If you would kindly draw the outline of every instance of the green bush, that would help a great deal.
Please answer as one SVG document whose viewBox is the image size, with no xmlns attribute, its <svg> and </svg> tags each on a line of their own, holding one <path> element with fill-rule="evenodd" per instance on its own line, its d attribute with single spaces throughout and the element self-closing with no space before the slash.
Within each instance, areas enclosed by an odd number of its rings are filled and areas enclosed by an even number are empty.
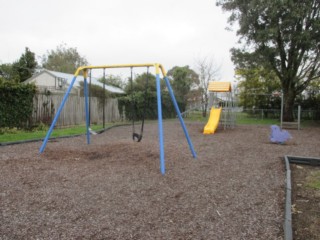
<svg viewBox="0 0 320 240">
<path fill-rule="evenodd" d="M 124 108 L 126 118 L 129 120 L 132 120 L 132 114 L 135 114 L 134 119 L 137 120 L 142 120 L 144 113 L 144 107 L 145 101 L 144 92 L 140 91 L 136 91 L 133 95 L 130 94 L 126 96 L 119 98 L 118 103 L 119 111 L 121 114 Z M 157 119 L 158 115 L 157 108 L 157 96 L 156 92 L 149 92 L 147 96 L 146 103 L 145 119 L 153 120 Z M 162 115 L 164 119 L 169 118 L 173 118 L 177 115 L 173 105 L 171 98 L 168 92 L 162 92 Z M 185 104 L 177 100 L 181 113 L 185 108 Z"/>
<path fill-rule="evenodd" d="M 36 88 L 34 85 L 28 84 L 27 85 L 8 82 L 2 82 L 0 85 L 0 120 L 1 118 L 0 124 L 0 128 L 6 128 L 4 127 L 13 128 L 15 127 L 20 128 L 27 128 L 28 124 L 28 120 L 30 119 L 32 113 L 33 107 L 33 99 L 36 92 Z"/>
<path fill-rule="evenodd" d="M 3 127 L 4 128 L 0 128 L 0 135 L 3 134 L 16 134 L 18 132 L 17 128 L 13 128 Z"/>
<path fill-rule="evenodd" d="M 36 131 L 47 131 L 49 129 L 48 125 L 42 122 L 40 122 L 35 128 Z"/>
</svg>

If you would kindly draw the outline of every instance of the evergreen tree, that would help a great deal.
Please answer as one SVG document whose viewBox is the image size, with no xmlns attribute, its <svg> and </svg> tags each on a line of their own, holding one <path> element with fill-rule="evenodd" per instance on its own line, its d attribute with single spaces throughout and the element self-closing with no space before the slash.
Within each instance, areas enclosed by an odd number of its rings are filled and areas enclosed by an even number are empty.
<svg viewBox="0 0 320 240">
<path fill-rule="evenodd" d="M 16 62 L 13 65 L 14 68 L 16 68 L 19 76 L 19 81 L 22 82 L 26 80 L 32 76 L 33 75 L 38 64 L 35 58 L 35 54 L 32 52 L 30 50 L 27 46 L 25 49 L 25 53 L 21 55 L 20 59 Z"/>
</svg>

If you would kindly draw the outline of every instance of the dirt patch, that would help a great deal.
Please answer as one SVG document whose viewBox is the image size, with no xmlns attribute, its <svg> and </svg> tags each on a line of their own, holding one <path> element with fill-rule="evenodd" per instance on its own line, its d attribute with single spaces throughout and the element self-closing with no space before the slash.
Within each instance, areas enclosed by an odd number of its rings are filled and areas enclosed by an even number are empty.
<svg viewBox="0 0 320 240">
<path fill-rule="evenodd" d="M 131 126 L 113 128 L 103 134 L 92 136 L 92 143 L 88 146 L 84 136 L 50 142 L 42 155 L 38 153 L 41 143 L 32 143 L 0 147 L 0 233 L 1 239 L 243 239 L 283 239 L 283 233 L 285 186 L 285 170 L 283 158 L 285 155 L 320 156 L 319 143 L 320 129 L 316 128 L 290 132 L 293 138 L 287 145 L 269 144 L 269 126 L 239 126 L 234 129 L 226 130 L 219 129 L 215 135 L 202 135 L 203 123 L 186 123 L 197 154 L 197 159 L 193 158 L 179 123 L 175 121 L 164 122 L 164 136 L 166 167 L 166 176 L 160 175 L 157 123 L 146 124 L 142 142 L 138 143 L 131 141 Z"/>
<path fill-rule="evenodd" d="M 292 214 L 293 231 L 294 239 L 306 239 L 315 240 L 320 239 L 320 185 L 319 187 L 320 179 L 320 167 L 316 167 L 304 165 L 291 164 L 292 178 L 292 189 L 293 187 L 292 195 L 293 205 L 292 210 Z"/>
</svg>

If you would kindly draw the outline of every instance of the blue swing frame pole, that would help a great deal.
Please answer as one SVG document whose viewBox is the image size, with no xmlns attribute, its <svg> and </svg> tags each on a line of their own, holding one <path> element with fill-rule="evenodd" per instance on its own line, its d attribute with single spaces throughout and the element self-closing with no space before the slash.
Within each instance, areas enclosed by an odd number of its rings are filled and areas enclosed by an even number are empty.
<svg viewBox="0 0 320 240">
<path fill-rule="evenodd" d="M 61 104 L 60 105 L 55 116 L 51 125 L 41 146 L 39 152 L 41 153 L 43 152 L 45 148 L 49 138 L 58 119 L 68 97 L 70 93 L 75 81 L 77 77 L 77 73 L 73 78 L 69 87 L 67 90 L 66 94 L 65 94 Z"/>
<path fill-rule="evenodd" d="M 176 100 L 170 83 L 169 80 L 165 74 L 163 74 L 164 76 L 165 82 L 167 87 L 169 91 L 170 96 L 174 105 L 176 112 L 180 121 L 182 127 L 190 149 L 194 158 L 198 157 L 197 156 L 190 138 L 186 127 L 182 117 L 181 114 L 179 107 Z"/>
<path fill-rule="evenodd" d="M 86 120 L 86 130 L 87 140 L 87 144 L 90 144 L 90 139 L 89 122 L 89 115 L 88 98 L 88 88 L 87 79 L 86 75 L 87 77 L 86 71 L 84 71 L 84 87 L 85 103 Z"/>
<path fill-rule="evenodd" d="M 165 168 L 164 149 L 163 129 L 162 118 L 162 111 L 161 94 L 160 81 L 159 68 L 160 67 L 156 66 L 156 78 L 157 96 L 157 101 L 158 119 L 158 128 L 159 138 L 160 156 L 160 171 L 162 175 L 164 175 L 166 170 Z"/>
</svg>

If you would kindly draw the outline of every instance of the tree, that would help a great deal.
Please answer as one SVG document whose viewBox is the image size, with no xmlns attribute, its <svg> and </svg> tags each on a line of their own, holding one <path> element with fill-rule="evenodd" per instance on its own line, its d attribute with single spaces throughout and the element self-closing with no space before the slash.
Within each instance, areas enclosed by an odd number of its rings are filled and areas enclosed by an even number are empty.
<svg viewBox="0 0 320 240">
<path fill-rule="evenodd" d="M 168 71 L 167 75 L 171 82 L 173 90 L 178 101 L 179 102 L 181 102 L 180 107 L 183 112 L 188 100 L 189 93 L 192 87 L 192 85 L 197 84 L 199 80 L 198 78 L 198 74 L 188 66 L 180 67 L 176 66 L 174 67 Z"/>
<path fill-rule="evenodd" d="M 91 97 L 95 97 L 103 99 L 104 98 L 108 98 L 110 94 L 109 92 L 103 89 L 104 88 L 99 85 L 93 84 L 92 83 L 90 87 L 88 81 L 87 85 L 88 84 L 87 86 L 91 88 L 90 89 L 89 96 Z M 83 96 L 84 96 L 84 81 L 80 81 L 79 83 L 80 89 L 80 95 Z"/>
<path fill-rule="evenodd" d="M 156 78 L 153 74 L 149 73 L 143 73 L 135 76 L 132 80 L 128 78 L 128 82 L 125 87 L 126 96 L 120 97 L 119 102 L 120 100 L 120 107 L 125 106 L 126 115 L 131 121 L 133 117 L 135 120 L 144 118 L 149 119 L 155 119 L 157 115 L 157 103 Z M 165 85 L 161 84 L 161 89 L 163 89 Z M 145 105 L 146 107 L 146 111 L 144 111 Z M 148 77 L 148 83 L 146 82 Z"/>
<path fill-rule="evenodd" d="M 317 80 L 319 81 L 311 83 L 307 88 L 303 95 L 301 97 L 301 101 L 298 103 L 301 105 L 302 109 L 306 110 L 306 109 L 318 111 L 316 113 L 317 117 L 314 118 L 320 120 L 320 79 Z"/>
<path fill-rule="evenodd" d="M 199 78 L 198 87 L 200 91 L 202 108 L 202 113 L 203 117 L 206 117 L 209 98 L 208 86 L 210 81 L 214 81 L 218 76 L 219 74 L 220 68 L 221 67 L 214 63 L 214 62 L 213 58 L 209 59 L 207 57 L 200 59 L 196 59 L 196 66 L 197 70 L 199 73 Z"/>
<path fill-rule="evenodd" d="M 102 83 L 106 82 L 104 83 L 108 85 L 109 85 L 123 89 L 125 86 L 125 84 L 123 80 L 122 80 L 120 76 L 115 75 L 111 74 L 107 74 L 105 77 L 105 81 L 103 77 L 98 80 Z"/>
<path fill-rule="evenodd" d="M 307 87 L 306 92 L 308 98 L 315 98 L 320 97 L 320 78 L 318 78 L 317 81 L 314 82 Z"/>
<path fill-rule="evenodd" d="M 108 91 L 109 90 L 104 90 L 103 85 L 103 82 L 107 85 L 112 86 L 123 89 L 125 87 L 125 83 L 123 81 L 120 76 L 110 74 L 100 78 L 98 80 L 102 85 L 101 84 L 97 84 L 91 83 L 91 86 L 90 83 L 90 79 L 87 79 L 87 83 L 89 88 L 89 96 L 92 97 L 97 97 L 102 99 L 104 98 L 108 98 L 117 97 L 118 95 L 117 93 L 113 93 Z M 84 95 L 84 81 L 79 81 L 80 87 L 80 93 L 83 97 Z"/>
<path fill-rule="evenodd" d="M 18 61 L 16 61 L 13 63 L 1 64 L 0 67 L 0 76 L 3 80 L 8 81 L 19 83 L 24 81 L 31 77 L 34 73 L 38 64 L 35 58 L 35 54 L 27 47 L 25 49 L 25 53 L 21 55 L 21 56 Z"/>
<path fill-rule="evenodd" d="M 16 67 L 12 67 L 15 65 L 14 64 L 8 63 L 4 64 L 1 64 L 0 67 L 0 78 L 2 81 L 18 82 L 20 82 L 19 74 Z"/>
<path fill-rule="evenodd" d="M 146 72 L 134 76 L 131 84 L 130 78 L 124 88 L 126 93 L 127 94 L 118 98 L 119 102 L 119 111 L 122 112 L 124 106 L 125 110 L 125 114 L 128 119 L 132 120 L 133 116 L 135 120 L 140 119 L 145 115 L 145 119 L 156 119 L 158 114 L 157 109 L 158 108 L 157 101 L 157 97 L 156 76 L 150 73 L 148 77 L 147 95 L 146 92 L 146 79 L 148 74 Z M 164 81 L 160 81 L 161 97 L 162 118 L 171 118 L 176 116 L 176 112 L 174 107 L 170 96 L 168 91 L 166 91 L 166 85 Z M 180 106 L 184 104 L 180 99 L 176 98 L 178 105 Z M 146 111 L 144 111 L 145 103 L 146 105 Z"/>
<path fill-rule="evenodd" d="M 239 105 L 245 108 L 249 108 L 253 107 L 261 109 L 265 109 L 276 108 L 280 109 L 280 99 L 278 96 L 277 99 L 272 95 L 276 92 L 279 92 L 281 88 L 278 78 L 274 72 L 267 71 L 266 69 L 259 67 L 261 68 L 249 69 L 239 69 L 236 71 L 236 75 L 239 82 L 238 89 Z"/>
<path fill-rule="evenodd" d="M 246 1 L 238 0 L 218 0 L 217 5 L 230 12 L 229 23 L 232 24 L 238 20 L 239 26 L 237 33 L 240 37 L 240 42 L 245 41 L 245 45 L 239 48 L 232 48 L 232 59 L 238 68 L 248 67 L 254 65 L 258 65 L 262 66 L 266 69 L 274 72 L 279 78 L 284 96 L 285 109 L 284 110 L 284 121 L 293 121 L 293 109 L 296 96 L 306 89 L 306 88 L 319 74 L 320 60 L 320 46 L 319 42 L 320 34 L 320 4 L 319 0 L 300 1 L 301 0 L 284 0 L 260 1 L 250 0 Z"/>
<path fill-rule="evenodd" d="M 69 48 L 64 44 L 59 44 L 61 45 L 57 46 L 56 50 L 47 51 L 47 55 L 42 56 L 42 64 L 43 68 L 45 68 L 49 70 L 56 71 L 73 74 L 76 70 L 77 68 L 81 66 L 88 65 L 88 63 L 85 57 L 81 56 L 78 52 L 76 48 Z"/>
<path fill-rule="evenodd" d="M 38 64 L 35 58 L 35 54 L 34 53 L 30 51 L 28 47 L 25 48 L 25 53 L 21 55 L 21 56 L 17 63 L 16 61 L 13 65 L 14 68 L 16 68 L 19 75 L 19 81 L 22 82 L 26 80 L 31 77 L 34 73 Z"/>
</svg>

